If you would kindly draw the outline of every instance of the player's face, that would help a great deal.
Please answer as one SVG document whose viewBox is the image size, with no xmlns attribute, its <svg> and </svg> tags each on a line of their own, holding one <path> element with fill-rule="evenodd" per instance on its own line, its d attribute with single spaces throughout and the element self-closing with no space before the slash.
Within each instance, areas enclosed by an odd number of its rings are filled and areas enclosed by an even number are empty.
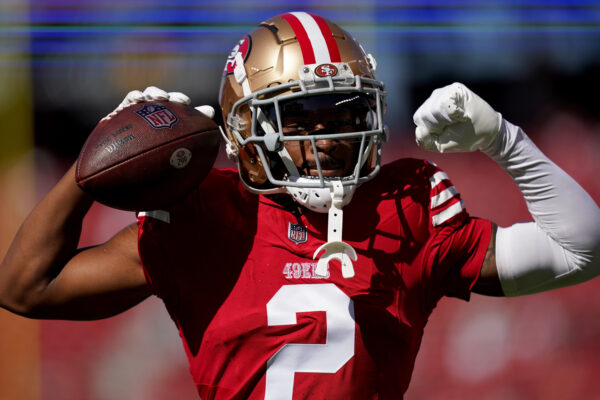
<svg viewBox="0 0 600 400">
<path fill-rule="evenodd" d="M 284 136 L 304 136 L 354 132 L 366 129 L 366 114 L 369 109 L 367 101 L 359 96 L 342 94 L 322 96 L 318 98 L 307 98 L 282 105 L 282 125 Z M 360 139 L 323 139 L 315 141 L 316 151 L 309 140 L 284 142 L 287 151 L 301 174 L 309 176 L 318 176 L 317 158 L 325 177 L 338 177 L 350 175 L 356 163 Z"/>
</svg>

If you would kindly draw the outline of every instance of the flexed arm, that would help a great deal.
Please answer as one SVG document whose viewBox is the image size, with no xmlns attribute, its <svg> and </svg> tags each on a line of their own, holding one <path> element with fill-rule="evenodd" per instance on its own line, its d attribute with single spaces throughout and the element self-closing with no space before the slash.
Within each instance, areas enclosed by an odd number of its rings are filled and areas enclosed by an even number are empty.
<svg viewBox="0 0 600 400">
<path fill-rule="evenodd" d="M 129 226 L 104 245 L 77 252 L 83 218 L 94 201 L 75 184 L 74 165 L 58 183 L 33 210 L 21 226 L 0 266 L 0 306 L 18 314 L 33 318 L 94 319 L 114 315 L 134 305 L 149 295 L 137 253 L 137 229 Z"/>
<path fill-rule="evenodd" d="M 504 294 L 510 296 L 529 294 L 575 284 L 591 279 L 600 273 L 600 210 L 586 191 L 541 152 L 520 128 L 505 120 L 477 95 L 459 82 L 434 91 L 414 115 L 417 143 L 424 149 L 441 152 L 455 152 L 481 150 L 497 162 L 512 178 L 517 185 L 535 222 L 518 224 L 505 228 L 498 228 L 495 242 L 489 248 L 495 248 L 495 253 L 488 260 L 495 261 L 495 266 L 484 265 L 481 278 L 483 282 L 497 272 Z"/>
<path fill-rule="evenodd" d="M 73 166 L 60 181 L 35 208 L 21 226 L 0 266 L 0 306 L 15 313 L 33 318 L 88 320 L 108 317 L 124 311 L 138 303 L 150 295 L 138 254 L 137 241 L 138 227 L 134 225 L 125 228 L 104 244 L 86 249 L 77 250 L 83 218 L 94 201 L 77 186 L 75 179 L 75 166 Z M 131 91 L 116 109 L 102 120 L 109 119 L 122 109 L 136 103 L 146 101 L 167 100 L 189 104 L 190 98 L 183 93 L 166 91 L 151 86 L 142 91 Z M 210 118 L 215 115 L 211 106 L 199 106 L 198 110 Z"/>
</svg>

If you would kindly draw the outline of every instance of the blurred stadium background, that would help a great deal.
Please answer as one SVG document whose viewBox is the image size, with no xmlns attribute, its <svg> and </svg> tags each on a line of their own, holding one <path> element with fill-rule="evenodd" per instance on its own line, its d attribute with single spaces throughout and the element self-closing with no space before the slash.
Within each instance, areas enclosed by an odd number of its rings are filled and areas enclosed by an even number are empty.
<svg viewBox="0 0 600 400">
<path fill-rule="evenodd" d="M 260 21 L 287 10 L 312 10 L 339 23 L 357 37 L 378 60 L 378 77 L 387 83 L 391 140 L 385 149 L 385 160 L 406 156 L 428 157 L 444 167 L 462 193 L 471 214 L 492 219 L 502 225 L 529 219 L 524 203 L 508 177 L 482 154 L 437 156 L 416 150 L 412 136 L 411 114 L 435 87 L 457 81 L 467 84 L 513 122 L 521 125 L 547 154 L 575 178 L 600 202 L 600 121 L 598 98 L 600 91 L 600 1 L 489 0 L 421 1 L 364 0 L 252 2 L 245 0 L 198 1 L 0 0 L 0 257 L 4 253 L 21 220 L 75 159 L 85 138 L 100 118 L 112 110 L 128 91 L 152 85 L 189 94 L 196 104 L 215 104 L 224 61 L 237 40 Z M 492 299 L 474 296 L 469 304 L 454 300 L 443 300 L 429 322 L 407 399 L 550 400 L 600 399 L 600 280 L 572 288 L 516 299 Z M 153 299 L 115 318 L 96 322 L 29 321 L 0 311 L 0 400 L 140 400 L 196 398 L 176 329 L 157 299 Z M 82 245 L 98 243 L 135 219 L 133 214 L 95 206 L 86 221 Z M 217 165 L 229 165 L 223 156 Z"/>
</svg>

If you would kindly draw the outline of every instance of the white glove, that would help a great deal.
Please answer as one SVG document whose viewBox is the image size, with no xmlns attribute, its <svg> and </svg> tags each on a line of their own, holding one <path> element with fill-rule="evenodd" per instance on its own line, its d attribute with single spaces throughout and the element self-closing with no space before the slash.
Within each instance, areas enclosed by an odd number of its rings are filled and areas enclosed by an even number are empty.
<svg viewBox="0 0 600 400">
<path fill-rule="evenodd" d="M 450 152 L 470 152 L 478 149 L 483 150 L 488 149 L 498 135 L 503 117 L 498 113 L 487 103 L 464 85 L 460 83 L 454 83 L 445 87 L 434 90 L 429 98 L 418 108 L 413 117 L 416 128 L 415 132 L 417 144 L 425 150 L 436 151 L 441 153 Z"/>
<path fill-rule="evenodd" d="M 138 90 L 130 91 L 116 109 L 102 119 L 101 121 L 105 121 L 115 116 L 118 112 L 131 105 L 146 101 L 171 101 L 189 105 L 191 102 L 190 98 L 186 95 L 180 92 L 168 92 L 153 86 L 149 86 L 142 92 Z M 214 108 L 209 105 L 204 105 L 202 106 L 195 107 L 195 109 L 212 119 L 215 114 Z"/>
</svg>

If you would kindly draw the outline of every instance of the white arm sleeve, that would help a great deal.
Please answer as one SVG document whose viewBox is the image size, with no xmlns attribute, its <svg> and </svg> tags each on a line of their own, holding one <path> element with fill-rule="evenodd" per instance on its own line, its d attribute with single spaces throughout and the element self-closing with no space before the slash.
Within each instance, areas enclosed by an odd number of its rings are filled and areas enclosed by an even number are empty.
<svg viewBox="0 0 600 400">
<path fill-rule="evenodd" d="M 521 192 L 535 222 L 517 224 L 507 228 L 499 228 L 496 238 L 496 261 L 501 285 L 506 296 L 515 296 L 540 292 L 583 282 L 600 274 L 600 210 L 591 197 L 569 176 L 544 155 L 533 143 L 520 128 L 504 120 L 499 133 L 491 145 L 482 150 L 496 161 L 514 180 Z"/>
</svg>

